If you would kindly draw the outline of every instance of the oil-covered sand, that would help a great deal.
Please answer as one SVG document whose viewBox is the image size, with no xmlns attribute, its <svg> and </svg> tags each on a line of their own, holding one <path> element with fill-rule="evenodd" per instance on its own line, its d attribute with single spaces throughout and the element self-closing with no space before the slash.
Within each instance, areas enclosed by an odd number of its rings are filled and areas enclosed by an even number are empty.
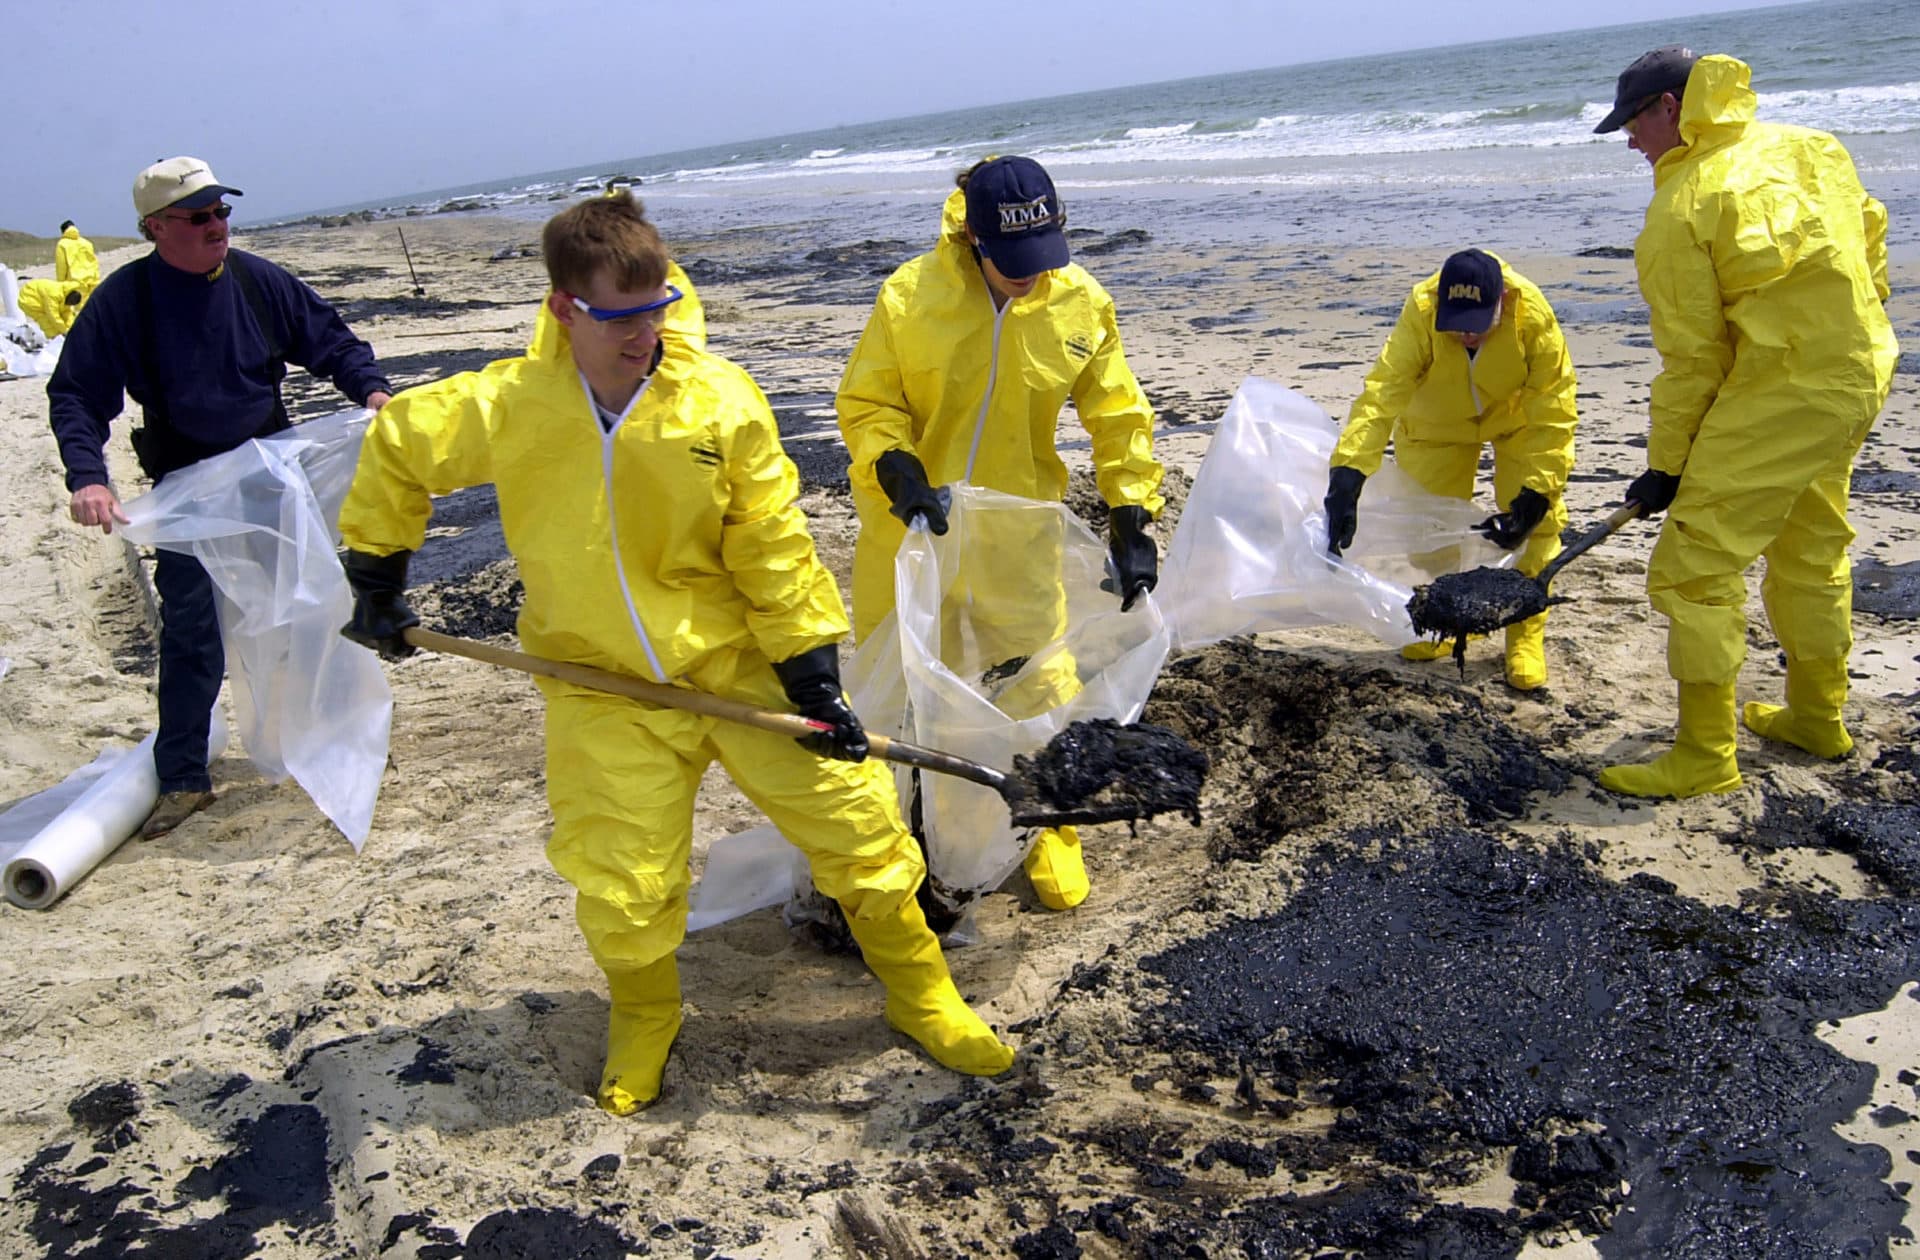
<svg viewBox="0 0 1920 1260">
<path fill-rule="evenodd" d="M 1068 915 L 1043 911 L 1018 876 L 975 906 L 976 941 L 949 953 L 960 988 L 1020 1049 L 1014 1069 L 993 1081 L 949 1076 L 883 1024 L 880 992 L 854 958 L 822 954 L 767 911 L 692 936 L 681 953 L 688 1016 L 657 1107 L 621 1121 L 591 1106 L 607 1007 L 560 882 L 546 866 L 539 699 L 527 681 L 465 661 L 417 657 L 394 667 L 394 753 L 371 841 L 358 858 L 291 786 L 264 783 L 235 757 L 215 768 L 221 800 L 164 843 L 128 846 L 48 914 L 9 910 L 0 956 L 0 1235 L 22 1256 L 788 1256 L 1865 1256 L 1910 1254 L 1903 1218 L 1920 1156 L 1920 1007 L 1900 986 L 1920 979 L 1913 641 L 1897 612 L 1859 612 L 1853 757 L 1828 764 L 1742 736 L 1743 790 L 1680 804 L 1627 803 L 1593 786 L 1599 765 L 1656 752 L 1671 734 L 1661 628 L 1639 589 L 1650 529 L 1634 527 L 1582 558 L 1579 598 L 1549 616 L 1547 693 L 1506 692 L 1492 646 L 1469 645 L 1463 677 L 1337 629 L 1230 642 L 1170 663 L 1144 716 L 1208 757 L 1199 816 L 1083 829 L 1094 895 Z M 1201 256 L 1162 250 L 1113 224 L 1114 249 L 1089 261 L 1120 300 L 1131 359 L 1163 413 L 1173 517 L 1226 393 L 1250 365 L 1341 411 L 1421 260 L 1374 252 L 1253 247 Z M 140 606 L 112 544 L 67 527 L 42 414 L 19 382 L 0 384 L 8 628 L 0 740 L 9 795 L 43 786 L 151 721 Z M 820 551 L 844 581 L 854 527 L 829 400 L 877 275 L 919 243 L 845 241 L 817 260 L 783 244 L 677 235 L 676 248 L 708 300 L 716 348 L 750 367 L 779 412 Z M 537 264 L 484 261 L 524 228 L 482 220 L 427 220 L 408 230 L 430 311 L 373 229 L 267 235 L 248 246 L 306 268 L 411 380 L 509 353 L 529 332 Z M 1582 455 L 1570 496 L 1576 516 L 1606 508 L 1637 469 L 1647 355 L 1626 315 L 1632 268 L 1614 258 L 1520 257 L 1547 291 L 1591 289 L 1624 313 L 1568 326 L 1582 374 Z M 419 609 L 435 628 L 509 641 L 519 593 L 485 490 L 443 500 L 416 568 Z M 1854 500 L 1861 551 L 1895 567 L 1920 558 L 1912 518 L 1870 484 Z M 1286 313 L 1287 335 L 1269 336 L 1260 276 L 1302 266 L 1336 280 L 1339 306 Z M 1911 376 L 1861 463 L 1889 477 L 1916 467 Z M 694 852 L 759 817 L 716 771 L 696 813 Z M 1777 699 L 1781 668 L 1757 601 L 1741 698 Z M 1062 429 L 1082 513 L 1098 523 L 1082 436 Z"/>
</svg>

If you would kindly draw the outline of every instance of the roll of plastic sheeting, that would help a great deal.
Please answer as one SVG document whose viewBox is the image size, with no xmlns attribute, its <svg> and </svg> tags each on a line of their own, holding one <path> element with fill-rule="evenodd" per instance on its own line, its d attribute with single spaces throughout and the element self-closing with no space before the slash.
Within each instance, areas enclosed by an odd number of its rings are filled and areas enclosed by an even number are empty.
<svg viewBox="0 0 1920 1260">
<path fill-rule="evenodd" d="M 72 799 L 13 855 L 3 872 L 6 899 L 26 909 L 47 909 L 134 834 L 152 810 L 159 796 L 159 783 L 152 760 L 155 737 L 151 734 L 132 750 L 111 750 L 55 787 L 21 802 L 0 819 L 1 825 L 19 816 L 30 818 L 64 796 Z M 209 761 L 224 753 L 229 732 L 221 710 L 215 708 L 209 742 Z"/>
</svg>

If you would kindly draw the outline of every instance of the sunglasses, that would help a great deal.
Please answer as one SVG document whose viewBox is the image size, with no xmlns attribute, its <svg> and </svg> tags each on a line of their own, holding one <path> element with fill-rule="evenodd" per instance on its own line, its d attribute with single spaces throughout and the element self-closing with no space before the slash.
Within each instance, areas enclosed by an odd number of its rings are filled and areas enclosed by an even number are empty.
<svg viewBox="0 0 1920 1260">
<path fill-rule="evenodd" d="M 587 315 L 598 324 L 614 323 L 620 330 L 633 331 L 643 325 L 657 330 L 665 323 L 667 307 L 683 298 L 682 292 L 669 284 L 666 297 L 653 302 L 626 308 L 611 309 L 595 307 L 576 295 L 568 295 L 573 306 Z"/>
<path fill-rule="evenodd" d="M 1634 123 L 1653 106 L 1662 100 L 1666 93 L 1658 93 L 1644 99 L 1634 110 L 1621 121 L 1621 128 L 1631 133 Z"/>
<path fill-rule="evenodd" d="M 185 222 L 195 226 L 204 226 L 214 219 L 226 221 L 234 210 L 230 205 L 222 204 L 209 209 L 201 210 L 183 215 L 168 214 L 159 216 L 174 221 Z"/>
</svg>

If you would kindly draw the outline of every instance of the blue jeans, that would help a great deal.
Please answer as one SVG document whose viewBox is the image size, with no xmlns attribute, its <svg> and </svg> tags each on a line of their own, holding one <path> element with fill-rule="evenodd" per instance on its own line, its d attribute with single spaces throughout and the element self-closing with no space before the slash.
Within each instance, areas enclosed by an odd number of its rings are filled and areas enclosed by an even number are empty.
<svg viewBox="0 0 1920 1260">
<path fill-rule="evenodd" d="M 161 630 L 158 651 L 158 725 L 154 757 L 161 792 L 211 790 L 207 758 L 211 713 L 221 685 L 225 665 L 224 648 L 216 615 L 214 586 L 208 573 L 196 558 L 186 553 L 159 550 L 153 579 L 160 599 Z"/>
</svg>

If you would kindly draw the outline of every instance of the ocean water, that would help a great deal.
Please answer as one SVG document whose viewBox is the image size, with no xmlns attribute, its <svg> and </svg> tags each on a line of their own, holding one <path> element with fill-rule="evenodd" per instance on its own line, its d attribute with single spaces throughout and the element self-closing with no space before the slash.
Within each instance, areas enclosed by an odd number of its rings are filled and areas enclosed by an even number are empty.
<svg viewBox="0 0 1920 1260">
<path fill-rule="evenodd" d="M 1078 94 L 611 161 L 586 167 L 429 192 L 375 209 L 383 214 L 431 213 L 454 205 L 543 218 L 561 201 L 617 175 L 634 177 L 664 227 L 696 220 L 706 229 L 784 222 L 810 225 L 828 242 L 903 231 L 930 237 L 927 203 L 950 187 L 953 174 L 989 152 L 1024 152 L 1049 167 L 1073 211 L 1085 205 L 1110 226 L 1146 225 L 1181 239 L 1233 240 L 1297 216 L 1302 236 L 1363 241 L 1386 229 L 1408 245 L 1444 242 L 1485 219 L 1524 222 L 1522 246 L 1559 242 L 1586 217 L 1601 243 L 1631 239 L 1614 220 L 1645 205 L 1646 166 L 1619 136 L 1593 136 L 1621 68 L 1648 48 L 1675 42 L 1740 56 L 1752 65 L 1761 118 L 1827 129 L 1847 142 L 1870 188 L 1894 210 L 1896 245 L 1920 241 L 1920 4 L 1912 0 L 1836 0 L 1295 66 Z"/>
</svg>

